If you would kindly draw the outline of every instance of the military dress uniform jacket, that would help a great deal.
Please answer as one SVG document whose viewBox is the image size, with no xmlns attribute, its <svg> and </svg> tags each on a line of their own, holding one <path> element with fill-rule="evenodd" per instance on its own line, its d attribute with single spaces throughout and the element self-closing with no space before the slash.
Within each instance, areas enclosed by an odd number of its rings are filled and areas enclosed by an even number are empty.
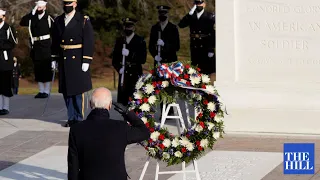
<svg viewBox="0 0 320 180">
<path fill-rule="evenodd" d="M 157 42 L 159 38 L 159 30 L 161 33 L 161 38 L 164 42 L 165 43 L 163 47 L 161 45 L 161 50 L 160 55 L 162 59 L 161 63 L 169 63 L 177 61 L 177 51 L 179 51 L 180 47 L 180 41 L 179 34 L 177 26 L 173 24 L 169 21 L 168 23 L 164 29 L 162 31 L 160 23 L 155 24 L 157 25 L 152 26 L 151 31 L 149 45 L 149 50 L 150 54 L 154 57 L 159 54 L 158 53 L 158 47 Z M 155 66 L 157 62 L 155 60 Z"/>
<path fill-rule="evenodd" d="M 191 58 L 192 64 L 197 65 L 205 72 L 209 74 L 215 72 L 215 57 L 211 58 L 207 57 L 209 52 L 214 52 L 215 44 L 215 29 L 214 31 L 215 18 L 214 14 L 204 11 L 198 20 L 196 11 L 193 15 L 187 14 L 179 23 L 178 25 L 181 29 L 189 26 L 190 30 L 190 42 Z"/>
<path fill-rule="evenodd" d="M 88 91 L 92 89 L 92 83 L 91 79 L 90 68 L 85 73 L 82 69 L 82 63 L 88 63 L 90 64 L 93 58 L 94 48 L 94 33 L 92 25 L 88 17 L 76 12 L 74 16 L 69 23 L 65 27 L 65 13 L 55 19 L 52 42 L 52 53 L 53 61 L 57 61 L 58 65 L 59 75 L 59 92 L 64 94 L 68 96 L 77 95 L 81 94 Z"/>
<path fill-rule="evenodd" d="M 125 64 L 124 81 L 122 89 L 121 86 L 121 74 L 119 74 L 118 97 L 118 102 L 127 105 L 130 96 L 132 96 L 135 89 L 135 85 L 137 81 L 142 74 L 142 66 L 146 61 L 147 54 L 146 45 L 144 38 L 135 34 L 128 45 L 124 37 L 117 38 L 115 46 L 114 46 L 112 63 L 113 67 L 119 72 L 122 67 L 122 61 L 123 57 L 122 52 L 124 42 L 126 47 L 129 51 L 129 55 L 125 59 Z"/>
<path fill-rule="evenodd" d="M 109 111 L 102 109 L 93 109 L 90 113 L 85 121 L 78 123 L 71 127 L 69 135 L 68 166 L 68 180 L 127 180 L 127 174 L 125 164 L 125 149 L 128 144 L 137 143 L 146 140 L 150 137 L 150 132 L 141 119 L 136 116 L 134 112 L 129 112 L 125 118 L 133 126 L 129 126 L 126 121 L 110 119 Z"/>
</svg>

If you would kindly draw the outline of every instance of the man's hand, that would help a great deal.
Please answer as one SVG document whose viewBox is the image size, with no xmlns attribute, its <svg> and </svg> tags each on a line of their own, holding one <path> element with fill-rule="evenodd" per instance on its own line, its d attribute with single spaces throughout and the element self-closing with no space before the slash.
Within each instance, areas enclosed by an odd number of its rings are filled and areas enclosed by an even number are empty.
<svg viewBox="0 0 320 180">
<path fill-rule="evenodd" d="M 114 109 L 120 113 L 122 115 L 127 115 L 128 111 L 129 112 L 128 108 L 119 103 L 111 103 L 115 106 Z"/>
<path fill-rule="evenodd" d="M 196 10 L 197 6 L 195 4 L 191 10 L 190 9 L 189 15 L 193 15 L 195 10 Z"/>
<path fill-rule="evenodd" d="M 214 54 L 213 52 L 209 52 L 208 55 L 209 58 L 211 58 L 215 55 Z"/>
<path fill-rule="evenodd" d="M 89 63 L 84 63 L 83 62 L 82 67 L 83 72 L 84 72 L 88 71 L 89 67 Z"/>
<path fill-rule="evenodd" d="M 124 72 L 124 67 L 123 67 L 119 70 L 119 74 L 123 74 Z"/>
<path fill-rule="evenodd" d="M 57 69 L 56 68 L 56 61 L 52 61 L 51 64 L 52 71 L 53 70 Z"/>
<path fill-rule="evenodd" d="M 156 61 L 159 62 L 163 59 L 158 55 L 156 55 L 155 58 Z"/>
<path fill-rule="evenodd" d="M 124 48 L 122 50 L 122 55 L 124 56 L 128 56 L 129 54 L 129 50 Z"/>
<path fill-rule="evenodd" d="M 164 42 L 162 39 L 158 39 L 157 44 L 159 46 L 164 46 L 165 43 Z"/>
<path fill-rule="evenodd" d="M 38 5 L 37 7 L 36 5 L 32 11 L 32 15 L 36 15 L 35 14 L 38 8 Z"/>
</svg>

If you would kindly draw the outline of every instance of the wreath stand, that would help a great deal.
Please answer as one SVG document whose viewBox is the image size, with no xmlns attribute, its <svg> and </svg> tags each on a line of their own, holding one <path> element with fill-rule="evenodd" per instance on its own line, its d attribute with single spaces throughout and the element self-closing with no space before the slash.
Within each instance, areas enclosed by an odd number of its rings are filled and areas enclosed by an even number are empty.
<svg viewBox="0 0 320 180">
<path fill-rule="evenodd" d="M 166 119 L 176 119 L 176 122 L 179 134 L 181 134 L 186 128 L 183 118 L 181 110 L 179 104 L 175 103 L 173 103 L 168 105 L 164 104 L 163 104 L 161 121 L 160 128 L 164 126 Z M 174 174 L 183 173 L 183 180 L 186 180 L 186 173 L 196 173 L 196 178 L 197 180 L 201 180 L 198 168 L 197 160 L 193 160 L 193 162 L 194 170 L 187 170 L 185 169 L 186 163 L 182 161 L 182 170 L 180 171 L 164 171 L 160 172 L 159 160 L 157 160 L 155 178 L 155 180 L 158 180 L 159 176 L 159 175 L 166 174 Z M 149 164 L 150 160 L 150 156 L 149 155 L 145 164 L 142 172 L 140 176 L 139 180 L 143 180 L 145 174 Z M 185 102 L 188 126 L 189 126 L 190 128 L 191 124 L 189 116 L 189 110 L 187 102 Z M 175 106 L 174 112 L 175 110 L 174 116 L 168 116 L 168 115 L 170 108 L 174 108 Z M 197 115 L 197 111 L 195 107 L 195 119 Z M 181 127 L 180 125 L 181 122 Z"/>
</svg>

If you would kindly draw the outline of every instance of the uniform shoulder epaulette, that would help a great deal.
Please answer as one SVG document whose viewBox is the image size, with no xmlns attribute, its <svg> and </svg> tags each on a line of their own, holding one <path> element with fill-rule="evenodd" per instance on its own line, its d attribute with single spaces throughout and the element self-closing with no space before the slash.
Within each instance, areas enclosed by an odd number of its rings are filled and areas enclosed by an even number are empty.
<svg viewBox="0 0 320 180">
<path fill-rule="evenodd" d="M 89 16 L 85 15 L 84 14 L 84 18 L 87 20 L 90 20 Z"/>
</svg>

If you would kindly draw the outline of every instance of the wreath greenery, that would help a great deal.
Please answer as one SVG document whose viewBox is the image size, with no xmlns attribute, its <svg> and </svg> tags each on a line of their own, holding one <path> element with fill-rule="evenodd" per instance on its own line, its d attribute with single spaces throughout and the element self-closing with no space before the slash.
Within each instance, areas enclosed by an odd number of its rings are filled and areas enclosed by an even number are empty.
<svg viewBox="0 0 320 180">
<path fill-rule="evenodd" d="M 130 109 L 135 111 L 137 115 L 141 118 L 149 129 L 151 134 L 149 140 L 141 143 L 145 148 L 149 156 L 167 162 L 168 166 L 181 163 L 184 161 L 187 163 L 200 157 L 206 149 L 212 148 L 217 138 L 222 137 L 224 126 L 222 120 L 224 116 L 223 105 L 220 101 L 219 94 L 213 85 L 211 85 L 209 75 L 201 74 L 199 68 L 187 64 L 185 65 L 179 62 L 168 64 L 163 64 L 156 69 L 156 73 L 153 69 L 147 74 L 142 75 L 136 84 L 134 95 L 129 100 Z M 169 132 L 167 128 L 160 128 L 160 124 L 155 121 L 155 107 L 162 102 L 168 104 L 175 102 L 178 99 L 186 100 L 190 104 L 197 108 L 198 113 L 195 119 L 190 117 L 193 126 L 188 128 L 179 136 L 175 136 Z"/>
</svg>

